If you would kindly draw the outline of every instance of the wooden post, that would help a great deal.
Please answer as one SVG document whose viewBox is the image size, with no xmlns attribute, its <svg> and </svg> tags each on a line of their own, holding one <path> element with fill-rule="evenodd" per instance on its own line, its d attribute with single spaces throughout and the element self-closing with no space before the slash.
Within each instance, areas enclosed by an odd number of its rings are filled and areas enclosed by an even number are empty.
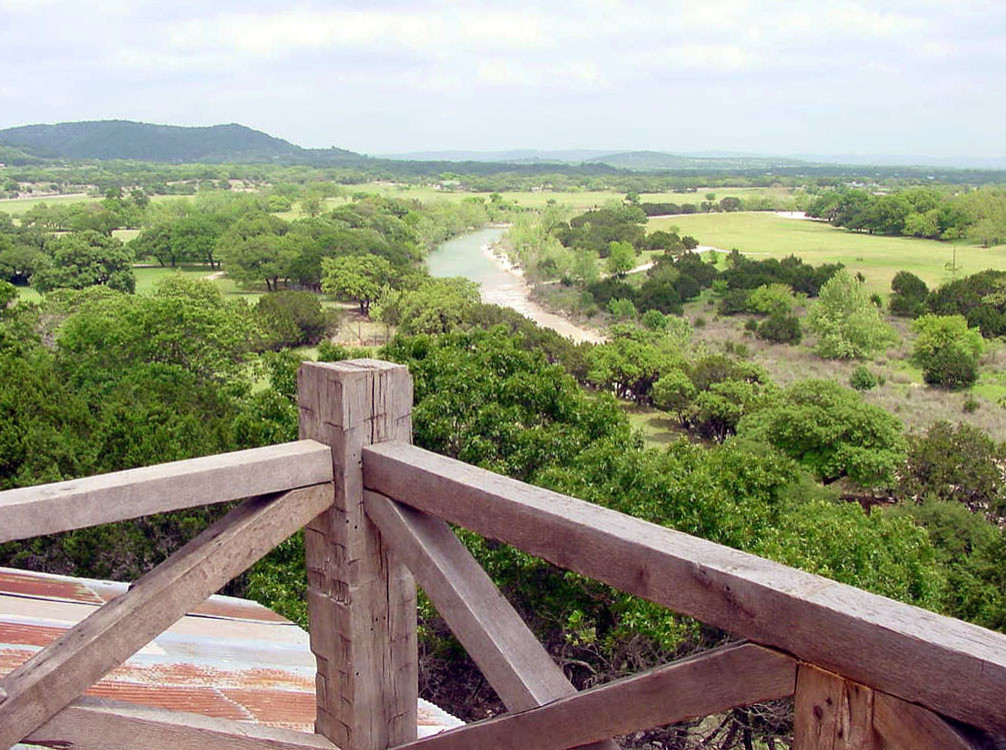
<svg viewBox="0 0 1006 750">
<path fill-rule="evenodd" d="M 882 746 L 873 726 L 873 691 L 867 687 L 803 662 L 798 668 L 795 697 L 793 750 L 880 750 Z"/>
<path fill-rule="evenodd" d="M 411 441 L 412 382 L 406 367 L 376 360 L 355 360 L 336 363 L 303 363 L 299 373 L 300 438 L 313 439 L 331 447 L 335 488 L 334 506 L 305 527 L 305 536 L 311 647 L 317 659 L 317 709 L 316 730 L 343 750 L 382 750 L 417 738 L 418 665 L 416 631 L 416 590 L 411 576 L 403 566 L 392 561 L 375 526 L 366 517 L 363 504 L 362 447 L 389 440 Z"/>
</svg>

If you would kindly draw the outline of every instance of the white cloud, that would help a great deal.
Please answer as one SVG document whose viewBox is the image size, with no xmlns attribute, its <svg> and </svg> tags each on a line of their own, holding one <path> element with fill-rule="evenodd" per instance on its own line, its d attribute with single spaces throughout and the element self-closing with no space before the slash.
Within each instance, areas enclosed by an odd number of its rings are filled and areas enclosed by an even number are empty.
<svg viewBox="0 0 1006 750">
<path fill-rule="evenodd" d="M 441 10 L 437 12 L 341 11 L 287 11 L 271 14 L 235 14 L 191 21 L 176 25 L 170 33 L 171 41 L 182 47 L 224 45 L 247 54 L 265 56 L 294 54 L 306 48 L 401 48 L 438 54 L 451 51 L 477 48 L 519 50 L 547 48 L 555 44 L 533 13 L 495 11 L 486 13 Z"/>
</svg>

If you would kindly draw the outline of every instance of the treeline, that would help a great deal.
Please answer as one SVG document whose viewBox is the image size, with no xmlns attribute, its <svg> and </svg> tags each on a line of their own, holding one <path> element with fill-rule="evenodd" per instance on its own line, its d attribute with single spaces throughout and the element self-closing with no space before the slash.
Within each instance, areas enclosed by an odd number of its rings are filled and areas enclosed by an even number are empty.
<svg viewBox="0 0 1006 750">
<path fill-rule="evenodd" d="M 979 242 L 985 247 L 1006 242 L 1006 190 L 988 188 L 957 193 L 930 188 L 917 187 L 879 194 L 862 189 L 845 188 L 822 193 L 808 205 L 806 211 L 809 216 L 825 219 L 835 226 L 877 234 Z"/>
<path fill-rule="evenodd" d="M 822 165 L 783 167 L 768 174 L 763 170 L 677 170 L 642 173 L 600 165 L 534 164 L 519 165 L 482 162 L 426 162 L 394 161 L 351 155 L 338 149 L 306 151 L 304 157 L 289 163 L 170 164 L 122 160 L 44 161 L 0 146 L 0 188 L 1 197 L 30 194 L 33 185 L 45 186 L 46 191 L 63 193 L 94 189 L 99 197 L 110 189 L 127 190 L 140 188 L 149 195 L 191 195 L 204 190 L 230 189 L 232 180 L 247 186 L 265 187 L 283 184 L 316 185 L 328 182 L 349 186 L 375 181 L 386 181 L 410 185 L 435 185 L 448 190 L 483 193 L 548 189 L 558 191 L 606 190 L 640 195 L 643 203 L 647 193 L 698 191 L 718 188 L 775 187 L 806 188 L 811 191 L 840 187 L 856 182 L 888 191 L 939 184 L 967 186 L 1002 183 L 1002 171 L 883 167 L 849 167 Z M 757 198 L 742 198 L 746 211 L 771 207 Z M 733 203 L 705 199 L 721 211 Z M 660 213 L 678 213 L 664 206 Z M 703 210 L 697 200 L 695 210 Z"/>
<path fill-rule="evenodd" d="M 128 292 L 135 289 L 134 261 L 151 261 L 171 267 L 194 262 L 222 268 L 239 284 L 271 290 L 290 289 L 322 290 L 324 263 L 346 255 L 379 258 L 390 266 L 385 276 L 401 279 L 418 270 L 427 249 L 460 232 L 505 216 L 512 207 L 502 202 L 478 198 L 422 206 L 418 203 L 366 195 L 323 211 L 328 193 L 320 190 L 279 190 L 262 193 L 215 193 L 188 200 L 153 202 L 140 190 L 127 197 L 112 193 L 101 202 L 32 207 L 17 221 L 0 213 L 0 278 L 20 286 L 30 284 L 42 292 L 61 287 L 78 288 L 100 285 Z M 138 237 L 125 244 L 112 235 L 113 230 L 143 225 Z M 290 222 L 275 215 L 297 204 L 307 216 Z"/>
</svg>

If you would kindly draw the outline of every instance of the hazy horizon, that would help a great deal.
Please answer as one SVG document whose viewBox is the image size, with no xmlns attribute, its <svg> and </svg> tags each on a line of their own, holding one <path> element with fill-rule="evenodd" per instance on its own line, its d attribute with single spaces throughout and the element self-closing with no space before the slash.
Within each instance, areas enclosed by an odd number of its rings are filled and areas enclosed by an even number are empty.
<svg viewBox="0 0 1006 750">
<path fill-rule="evenodd" d="M 306 147 L 341 147 L 369 155 L 426 151 L 593 150 L 615 152 L 646 150 L 685 154 L 712 151 L 773 155 L 916 155 L 934 158 L 1003 158 L 1006 152 L 999 126 L 1005 115 L 1006 5 L 988 0 L 889 2 L 881 12 L 862 0 L 789 4 L 759 0 L 710 0 L 705 3 L 584 1 L 571 16 L 567 4 L 514 2 L 502 9 L 484 2 L 306 2 L 284 10 L 257 0 L 161 4 L 138 0 L 96 0 L 85 5 L 64 0 L 0 0 L 0 59 L 11 73 L 0 84 L 0 126 L 116 118 L 182 126 L 237 122 Z"/>
</svg>

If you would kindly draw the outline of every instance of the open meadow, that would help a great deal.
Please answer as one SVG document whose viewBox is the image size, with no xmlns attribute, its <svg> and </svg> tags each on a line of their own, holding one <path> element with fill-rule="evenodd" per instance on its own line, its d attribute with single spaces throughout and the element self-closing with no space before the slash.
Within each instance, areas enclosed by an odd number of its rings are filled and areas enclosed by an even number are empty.
<svg viewBox="0 0 1006 750">
<path fill-rule="evenodd" d="M 948 267 L 953 261 L 956 248 L 957 278 L 989 268 L 1006 269 L 1006 245 L 985 249 L 977 246 L 903 237 L 876 236 L 837 228 L 823 222 L 781 217 L 772 212 L 738 212 L 688 215 L 651 219 L 646 227 L 650 232 L 676 226 L 682 235 L 693 235 L 701 244 L 728 250 L 734 249 L 758 257 L 783 257 L 795 255 L 812 264 L 841 262 L 853 272 L 862 272 L 870 290 L 888 294 L 892 277 L 900 270 L 911 271 L 932 286 L 952 280 L 955 275 Z"/>
<path fill-rule="evenodd" d="M 579 211 L 602 206 L 612 201 L 622 202 L 625 198 L 625 193 L 610 190 L 600 191 L 574 190 L 566 191 L 544 189 L 539 191 L 504 191 L 499 194 L 506 200 L 527 208 L 542 208 L 551 201 Z M 750 198 L 756 196 L 766 196 L 783 203 L 792 197 L 792 190 L 782 187 L 760 188 L 737 187 L 725 188 L 699 188 L 694 192 L 661 192 L 640 194 L 640 201 L 649 203 L 666 202 L 699 204 L 706 200 L 706 193 L 713 193 L 717 201 L 727 197 Z M 413 186 L 384 183 L 369 183 L 358 187 L 359 191 L 395 197 L 415 199 L 425 203 L 440 200 L 458 201 L 473 197 L 488 199 L 491 193 L 443 190 L 430 186 Z"/>
<path fill-rule="evenodd" d="M 0 213 L 5 213 L 14 216 L 19 216 L 30 210 L 33 206 L 43 202 L 49 205 L 78 203 L 98 200 L 98 198 L 82 193 L 61 195 L 53 195 L 41 197 L 29 197 L 0 199 Z"/>
</svg>

